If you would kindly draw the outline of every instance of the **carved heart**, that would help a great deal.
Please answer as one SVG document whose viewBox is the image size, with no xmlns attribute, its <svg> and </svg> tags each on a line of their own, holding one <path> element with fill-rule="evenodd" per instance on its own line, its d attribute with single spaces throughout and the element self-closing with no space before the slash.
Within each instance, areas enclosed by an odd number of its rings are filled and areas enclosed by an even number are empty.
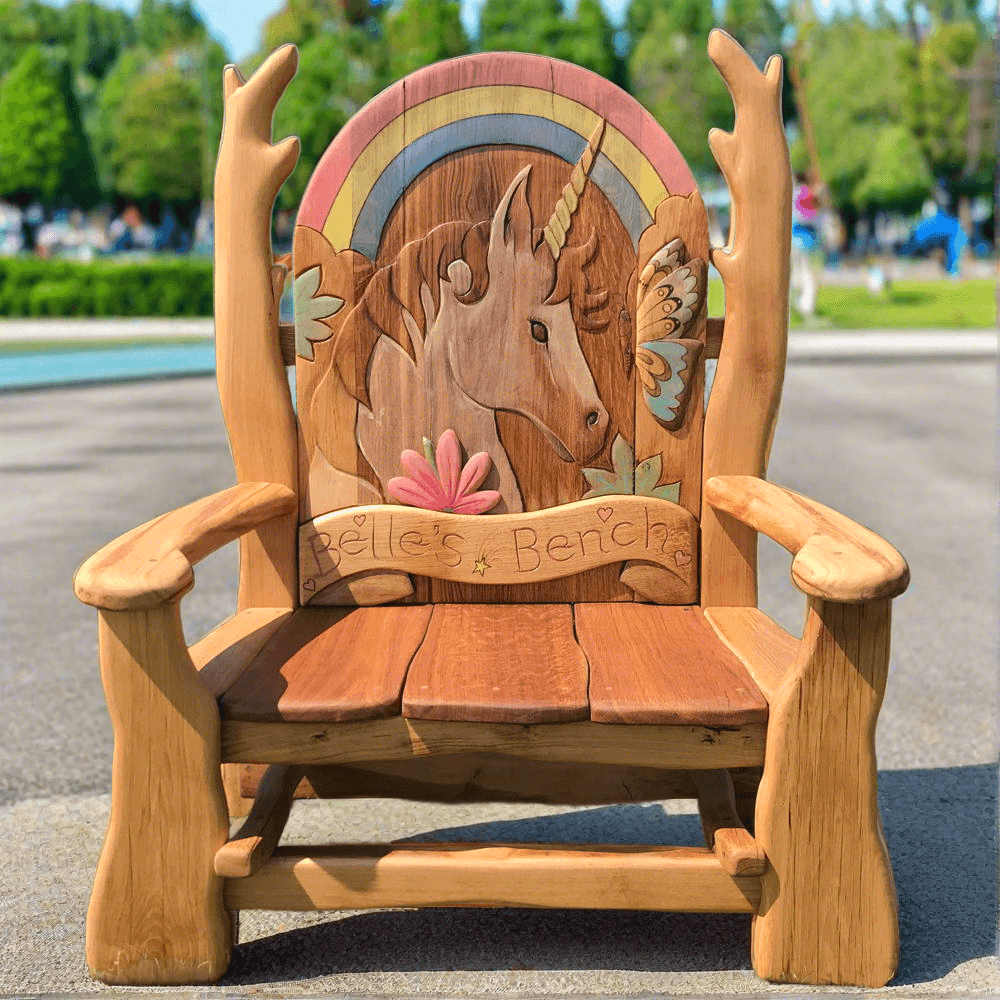
<svg viewBox="0 0 1000 1000">
<path fill-rule="evenodd" d="M 606 522 L 613 513 L 613 508 L 609 507 L 599 507 L 597 511 L 598 516 L 602 522 Z"/>
<path fill-rule="evenodd" d="M 674 561 L 677 566 L 685 566 L 691 563 L 692 559 L 690 551 L 678 550 L 674 554 Z"/>
<path fill-rule="evenodd" d="M 360 526 L 365 522 L 366 518 L 365 514 L 354 515 L 353 519 L 356 524 Z"/>
<path fill-rule="evenodd" d="M 316 584 L 314 579 L 310 578 L 303 581 L 303 589 L 307 591 L 312 592 L 316 590 Z"/>
</svg>

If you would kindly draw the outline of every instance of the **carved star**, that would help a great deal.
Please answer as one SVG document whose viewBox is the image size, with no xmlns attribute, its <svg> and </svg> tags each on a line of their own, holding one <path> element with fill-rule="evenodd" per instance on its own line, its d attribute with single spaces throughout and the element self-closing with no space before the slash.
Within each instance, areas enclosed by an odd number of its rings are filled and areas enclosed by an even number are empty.
<svg viewBox="0 0 1000 1000">
<path fill-rule="evenodd" d="M 473 572 L 485 576 L 485 570 L 491 568 L 486 556 L 481 554 L 476 561 L 474 565 Z"/>
</svg>

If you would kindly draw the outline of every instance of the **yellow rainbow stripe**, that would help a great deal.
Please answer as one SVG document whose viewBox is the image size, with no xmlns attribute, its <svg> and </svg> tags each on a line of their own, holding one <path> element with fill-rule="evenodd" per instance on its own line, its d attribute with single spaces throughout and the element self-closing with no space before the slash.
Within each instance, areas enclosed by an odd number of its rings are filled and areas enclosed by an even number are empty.
<svg viewBox="0 0 1000 1000">
<path fill-rule="evenodd" d="M 433 130 L 460 120 L 490 114 L 511 114 L 532 115 L 554 121 L 572 130 L 586 141 L 600 117 L 583 104 L 547 90 L 518 86 L 481 86 L 455 91 L 421 103 L 393 119 L 371 140 L 352 165 L 327 215 L 321 232 L 338 252 L 349 247 L 357 217 L 378 178 L 395 156 L 404 148 Z M 663 182 L 645 155 L 617 129 L 607 124 L 601 151 L 633 187 L 652 217 L 657 206 L 668 194 Z"/>
</svg>

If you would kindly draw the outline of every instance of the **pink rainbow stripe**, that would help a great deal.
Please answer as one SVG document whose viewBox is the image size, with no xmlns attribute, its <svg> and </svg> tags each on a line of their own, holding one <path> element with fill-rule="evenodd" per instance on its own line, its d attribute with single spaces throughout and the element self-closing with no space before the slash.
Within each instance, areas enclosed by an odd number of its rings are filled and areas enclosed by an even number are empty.
<svg viewBox="0 0 1000 1000">
<path fill-rule="evenodd" d="M 670 193 L 684 195 L 696 190 L 696 183 L 678 149 L 651 115 L 626 93 L 602 77 L 570 63 L 515 53 L 482 53 L 437 63 L 392 85 L 365 105 L 341 130 L 321 158 L 303 196 L 296 222 L 321 231 L 328 213 L 355 160 L 384 127 L 408 109 L 442 95 L 472 87 L 514 85 L 548 90 L 576 101 L 601 115 L 643 153 Z"/>
</svg>

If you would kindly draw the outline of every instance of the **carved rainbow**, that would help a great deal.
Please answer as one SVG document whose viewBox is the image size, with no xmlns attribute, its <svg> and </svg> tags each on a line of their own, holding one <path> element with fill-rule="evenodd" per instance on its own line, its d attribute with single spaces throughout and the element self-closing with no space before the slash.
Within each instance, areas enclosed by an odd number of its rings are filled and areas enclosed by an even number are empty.
<svg viewBox="0 0 1000 1000">
<path fill-rule="evenodd" d="M 297 223 L 320 231 L 337 251 L 350 247 L 374 259 L 387 217 L 401 194 L 423 169 L 447 154 L 479 145 L 518 145 L 544 149 L 558 155 L 570 165 L 575 164 L 599 120 L 607 121 L 605 136 L 590 179 L 610 199 L 637 246 L 639 235 L 651 222 L 657 205 L 668 194 L 690 194 L 697 186 L 683 158 L 645 109 L 609 81 L 571 64 L 533 56 L 480 54 L 438 64 L 413 74 L 383 92 L 345 126 L 322 157 L 303 196 Z M 519 85 L 501 83 L 514 77 Z"/>
</svg>

